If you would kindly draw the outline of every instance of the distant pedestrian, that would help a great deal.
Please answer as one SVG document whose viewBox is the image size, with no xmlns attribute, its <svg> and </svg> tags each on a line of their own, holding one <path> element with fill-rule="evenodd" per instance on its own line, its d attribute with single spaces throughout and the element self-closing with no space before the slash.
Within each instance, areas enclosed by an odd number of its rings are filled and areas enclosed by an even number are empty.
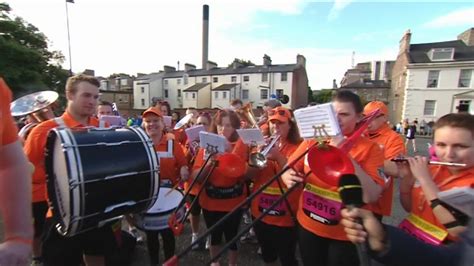
<svg viewBox="0 0 474 266">
<path fill-rule="evenodd" d="M 420 134 L 422 135 L 426 135 L 426 130 L 425 132 L 426 125 L 426 121 L 423 119 L 420 124 Z"/>
<path fill-rule="evenodd" d="M 402 124 L 403 130 L 403 134 L 406 135 L 409 127 L 409 120 L 408 118 L 404 120 L 403 119 Z"/>
<path fill-rule="evenodd" d="M 407 146 L 410 140 L 411 140 L 413 148 L 413 152 L 415 153 L 417 152 L 415 139 L 416 131 L 416 126 L 414 122 L 412 122 L 412 124 L 408 126 L 407 130 L 406 131 L 406 135 L 405 133 L 406 139 L 405 146 Z M 407 149 L 408 151 L 408 146 Z"/>
</svg>

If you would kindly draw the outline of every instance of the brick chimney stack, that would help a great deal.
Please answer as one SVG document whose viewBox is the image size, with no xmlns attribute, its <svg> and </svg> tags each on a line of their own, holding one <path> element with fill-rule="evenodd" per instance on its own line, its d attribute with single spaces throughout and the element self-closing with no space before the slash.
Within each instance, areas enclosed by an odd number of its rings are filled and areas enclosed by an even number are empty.
<svg viewBox="0 0 474 266">
<path fill-rule="evenodd" d="M 461 40 L 468 46 L 474 46 L 474 28 L 471 28 L 458 35 L 457 39 L 460 40 Z"/>
</svg>

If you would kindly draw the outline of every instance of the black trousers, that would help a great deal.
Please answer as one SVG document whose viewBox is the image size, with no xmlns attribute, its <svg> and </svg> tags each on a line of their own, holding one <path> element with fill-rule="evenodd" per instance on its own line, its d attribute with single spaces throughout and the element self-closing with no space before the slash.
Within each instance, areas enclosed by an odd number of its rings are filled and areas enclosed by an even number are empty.
<svg viewBox="0 0 474 266">
<path fill-rule="evenodd" d="M 342 241 L 321 237 L 310 232 L 298 225 L 298 242 L 304 266 L 356 266 L 360 264 L 357 252 L 355 245 L 348 241 Z"/>
<path fill-rule="evenodd" d="M 265 263 L 270 263 L 275 262 L 278 258 L 280 261 L 282 266 L 294 266 L 298 265 L 296 258 L 297 232 L 295 226 L 291 227 L 284 227 L 268 224 L 261 221 L 257 221 L 254 227 L 258 241 L 262 249 L 262 256 Z"/>
<path fill-rule="evenodd" d="M 150 261 L 152 265 L 159 265 L 159 253 L 160 245 L 158 236 L 161 235 L 163 244 L 163 248 L 165 259 L 165 261 L 172 257 L 175 253 L 175 238 L 173 233 L 171 229 L 167 228 L 162 230 L 154 231 L 145 231 L 147 238 L 147 244 L 149 255 Z"/>
</svg>

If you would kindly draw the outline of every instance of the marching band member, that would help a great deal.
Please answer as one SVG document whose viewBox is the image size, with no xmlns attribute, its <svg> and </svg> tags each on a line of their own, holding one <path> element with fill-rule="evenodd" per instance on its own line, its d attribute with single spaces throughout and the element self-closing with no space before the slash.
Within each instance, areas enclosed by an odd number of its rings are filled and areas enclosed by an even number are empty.
<svg viewBox="0 0 474 266">
<path fill-rule="evenodd" d="M 31 184 L 30 177 L 31 173 L 25 156 L 22 151 L 21 144 L 18 138 L 16 126 L 10 112 L 11 92 L 1 77 L 0 80 L 0 182 L 0 214 L 3 220 L 4 240 L 0 244 L 0 265 L 27 265 L 30 259 L 32 248 L 33 228 L 31 224 L 32 219 L 31 212 Z"/>
<path fill-rule="evenodd" d="M 190 210 L 190 221 L 192 233 L 192 238 L 191 242 L 193 243 L 197 240 L 199 231 L 200 218 L 201 212 L 201 207 L 197 199 L 194 204 Z M 210 132 L 212 119 L 209 113 L 205 112 L 201 112 L 198 117 L 196 123 L 205 127 L 205 131 Z M 191 189 L 191 190 L 187 199 L 188 204 L 191 204 L 195 199 L 199 191 L 200 187 L 198 183 L 196 182 Z M 188 149 L 189 153 L 190 161 L 194 160 L 192 159 L 198 156 L 198 151 L 202 149 L 195 150 L 191 152 L 191 149 L 193 149 L 192 144 L 188 143 Z M 189 180 L 185 182 L 185 189 L 188 190 L 191 183 L 192 183 L 193 179 L 189 179 Z M 198 247 L 198 245 L 194 245 L 191 249 L 196 250 Z M 191 165 L 194 163 L 191 161 Z M 194 155 L 191 153 L 195 153 Z"/>
<path fill-rule="evenodd" d="M 99 117 L 103 115 L 113 115 L 113 108 L 112 103 L 111 103 L 107 101 L 100 101 L 97 108 L 97 117 Z"/>
<path fill-rule="evenodd" d="M 299 223 L 298 234 L 299 247 L 304 265 L 348 265 L 352 266 L 359 264 L 356 248 L 347 238 L 342 227 L 339 223 L 340 219 L 340 210 L 343 206 L 337 191 L 337 187 L 329 185 L 320 178 L 311 173 L 304 181 L 303 174 L 310 172 L 309 166 L 301 160 L 290 170 L 281 177 L 289 188 L 297 183 L 312 180 L 312 183 L 306 182 L 301 196 L 297 213 L 297 219 Z M 350 151 L 348 155 L 355 169 L 355 173 L 358 177 L 363 188 L 363 198 L 365 203 L 373 203 L 378 201 L 385 180 L 377 173 L 383 166 L 383 154 L 378 145 L 363 137 L 359 137 Z M 360 98 L 355 94 L 349 91 L 338 91 L 333 99 L 333 106 L 343 134 L 348 137 L 355 131 L 357 124 L 362 118 L 363 107 Z M 292 160 L 311 146 L 315 140 L 305 140 L 288 160 Z M 343 140 L 334 136 L 329 143 L 335 147 Z"/>
<path fill-rule="evenodd" d="M 160 163 L 160 181 L 163 185 L 173 187 L 179 182 L 187 180 L 189 176 L 189 172 L 186 159 L 181 146 L 177 141 L 173 141 L 174 137 L 171 133 L 165 134 L 165 126 L 163 121 L 161 112 L 155 107 L 151 107 L 142 114 L 144 127 L 146 132 L 154 143 L 155 150 L 158 152 Z M 170 228 L 160 230 L 158 231 L 154 231 L 146 230 L 147 240 L 147 244 L 151 263 L 154 265 L 159 265 L 159 242 L 158 235 L 160 234 L 163 240 L 163 245 L 165 260 L 169 259 L 174 255 L 175 249 L 175 240 L 174 235 Z M 172 151 L 168 150 L 170 140 L 172 143 Z"/>
<path fill-rule="evenodd" d="M 254 226 L 257 238 L 261 248 L 263 259 L 266 265 L 275 265 L 278 258 L 282 265 L 290 266 L 298 264 L 295 256 L 297 240 L 296 227 L 296 221 L 294 215 L 296 211 L 301 190 L 296 190 L 289 195 L 287 199 L 271 211 L 259 221 Z M 301 141 L 297 127 L 289 110 L 283 107 L 278 107 L 268 112 L 270 131 L 274 137 L 278 135 L 279 139 L 276 144 L 270 151 L 267 156 L 267 166 L 259 171 L 253 178 L 254 185 L 253 190 L 258 189 L 282 169 L 287 164 L 287 159 L 297 148 Z M 251 202 L 251 211 L 253 218 L 257 217 L 283 194 L 281 193 L 277 179 Z"/>
<path fill-rule="evenodd" d="M 203 214 L 207 228 L 211 227 L 229 212 L 242 201 L 244 200 L 247 194 L 247 190 L 243 180 L 233 186 L 224 188 L 215 186 L 209 182 L 206 185 L 203 192 L 199 197 L 199 202 L 203 211 Z M 230 143 L 228 152 L 232 151 L 238 139 L 238 135 L 236 131 L 240 126 L 240 121 L 235 112 L 228 110 L 219 110 L 213 120 L 212 131 L 225 137 Z M 237 211 L 225 221 L 222 225 L 212 232 L 211 237 L 210 256 L 212 257 L 218 253 L 220 249 L 222 241 L 222 235 L 224 235 L 227 242 L 237 235 L 240 222 L 242 215 L 242 211 Z M 203 165 L 204 161 L 204 149 L 200 149 L 194 164 L 193 169 L 192 177 L 195 178 L 200 169 Z M 235 242 L 234 244 L 230 246 L 229 255 L 229 265 L 236 265 L 237 261 L 237 246 Z M 227 178 L 224 176 L 220 176 L 216 177 L 214 172 L 210 178 Z M 218 261 L 217 263 L 212 263 L 213 266 L 219 265 Z M 206 176 L 206 169 L 202 175 Z M 245 156 L 237 154 L 243 158 Z"/>
<path fill-rule="evenodd" d="M 88 126 L 93 126 L 97 127 L 101 124 L 94 116 L 98 100 L 100 83 L 97 79 L 91 76 L 81 74 L 70 77 L 67 81 L 65 92 L 68 101 L 66 110 L 62 116 L 41 123 L 32 130 L 25 143 L 24 151 L 30 161 L 35 167 L 33 175 L 33 202 L 39 202 L 48 200 L 46 186 L 45 155 L 44 152 L 48 134 L 51 129 L 58 127 L 81 128 Z M 52 216 L 51 208 L 47 214 L 43 239 L 42 254 L 44 265 L 78 265 L 82 263 L 82 253 L 86 264 L 97 265 L 104 265 L 104 255 L 106 248 L 114 244 L 115 239 L 110 226 L 105 226 L 71 237 L 65 237 L 59 234 L 56 229 L 57 222 Z M 44 219 L 44 217 L 35 214 L 35 219 Z"/>
<path fill-rule="evenodd" d="M 408 162 L 399 163 L 401 172 L 400 199 L 403 207 L 410 215 L 400 224 L 401 228 L 423 241 L 436 245 L 445 244 L 457 240 L 458 235 L 465 230 L 468 222 L 466 217 L 461 213 L 439 201 L 437 196 L 438 192 L 448 190 L 455 187 L 474 187 L 474 115 L 458 113 L 445 115 L 436 122 L 434 128 L 434 146 L 436 154 L 441 162 L 462 163 L 466 167 L 454 166 L 428 165 L 429 159 L 425 157 L 417 156 L 413 158 L 407 158 Z"/>
<path fill-rule="evenodd" d="M 384 173 L 387 175 L 384 189 L 381 195 L 381 199 L 374 204 L 373 209 L 377 217 L 381 219 L 384 216 L 390 216 L 392 211 L 393 187 L 394 183 L 392 178 L 398 176 L 398 168 L 395 162 L 391 161 L 395 157 L 406 154 L 405 146 L 402 137 L 397 133 L 391 129 L 387 123 L 388 119 L 388 108 L 383 102 L 377 101 L 371 101 L 364 108 L 364 115 L 367 115 L 378 109 L 380 110 L 380 114 L 369 124 L 367 137 L 380 146 L 384 153 Z"/>
</svg>

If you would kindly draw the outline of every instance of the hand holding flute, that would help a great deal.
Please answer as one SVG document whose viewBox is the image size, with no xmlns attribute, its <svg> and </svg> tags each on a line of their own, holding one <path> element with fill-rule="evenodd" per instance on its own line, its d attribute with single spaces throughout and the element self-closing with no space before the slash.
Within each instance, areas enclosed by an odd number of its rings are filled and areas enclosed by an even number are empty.
<svg viewBox="0 0 474 266">
<path fill-rule="evenodd" d="M 460 163 L 445 162 L 435 161 L 429 161 L 428 164 L 433 165 L 451 166 L 454 167 L 466 167 L 466 164 Z M 391 160 L 391 161 L 396 162 L 408 162 L 408 159 L 404 157 L 397 157 L 392 159 Z"/>
</svg>

